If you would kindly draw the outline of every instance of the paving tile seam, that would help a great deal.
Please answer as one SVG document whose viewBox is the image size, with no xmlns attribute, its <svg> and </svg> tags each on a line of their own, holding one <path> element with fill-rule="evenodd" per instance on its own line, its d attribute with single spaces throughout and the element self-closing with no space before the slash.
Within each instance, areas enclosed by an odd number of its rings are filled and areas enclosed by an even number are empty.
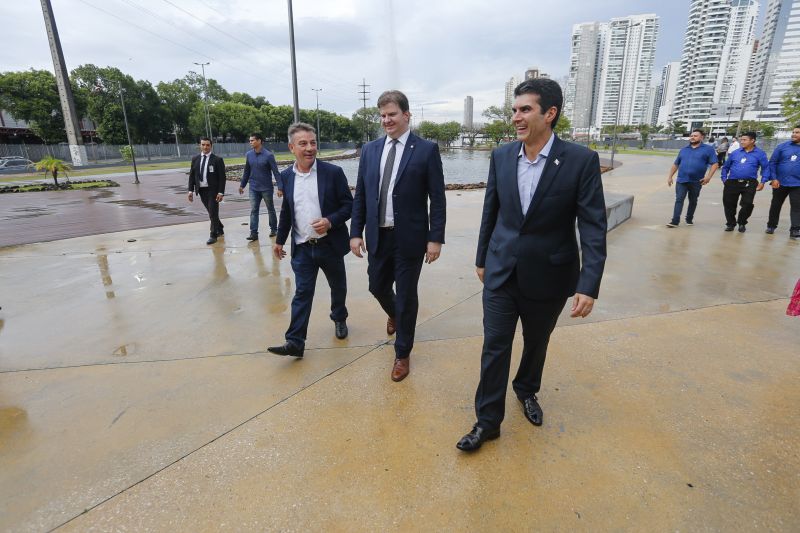
<svg viewBox="0 0 800 533">
<path fill-rule="evenodd" d="M 235 357 L 255 355 L 267 355 L 268 351 L 263 350 L 251 352 L 241 352 L 196 356 L 162 359 L 153 359 L 134 361 L 121 361 L 97 363 L 91 363 L 76 365 L 71 365 L 52 367 L 0 370 L 0 375 L 27 372 L 34 372 L 56 370 L 98 367 L 121 365 L 131 365 L 155 363 L 165 363 L 208 359 L 228 357 Z M 389 343 L 388 339 L 380 343 L 374 344 L 323 347 L 315 348 L 308 348 L 307 351 L 319 351 L 343 349 L 350 349 L 367 348 L 374 349 Z"/>
<path fill-rule="evenodd" d="M 185 454 L 125 488 L 86 508 L 84 510 L 49 530 L 51 532 L 63 527 L 76 519 L 135 487 L 166 470 L 240 428 L 264 414 L 281 405 L 330 376 L 357 362 L 387 343 L 384 342 L 368 350 L 351 361 L 326 373 L 307 385 L 302 387 L 243 421 L 224 431 L 212 439 Z"/>
</svg>

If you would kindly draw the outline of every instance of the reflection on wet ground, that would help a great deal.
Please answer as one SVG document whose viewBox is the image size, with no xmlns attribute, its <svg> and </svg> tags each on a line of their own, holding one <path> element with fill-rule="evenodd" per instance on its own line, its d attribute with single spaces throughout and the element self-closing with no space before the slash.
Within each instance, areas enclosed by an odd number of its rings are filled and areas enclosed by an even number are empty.
<svg viewBox="0 0 800 533">
<path fill-rule="evenodd" d="M 97 189 L 96 192 L 89 196 L 89 200 L 100 200 L 115 196 L 113 190 L 109 189 Z"/>
<path fill-rule="evenodd" d="M 140 199 L 135 200 L 114 200 L 107 202 L 127 207 L 137 207 L 154 210 L 160 213 L 168 215 L 181 216 L 190 216 L 194 214 L 182 208 L 175 207 L 160 203 L 155 203 Z"/>
<path fill-rule="evenodd" d="M 4 220 L 17 220 L 27 218 L 33 218 L 54 213 L 55 212 L 45 207 L 20 207 L 16 208 L 12 208 L 11 213 L 20 213 L 18 214 L 13 214 L 3 217 Z"/>
</svg>

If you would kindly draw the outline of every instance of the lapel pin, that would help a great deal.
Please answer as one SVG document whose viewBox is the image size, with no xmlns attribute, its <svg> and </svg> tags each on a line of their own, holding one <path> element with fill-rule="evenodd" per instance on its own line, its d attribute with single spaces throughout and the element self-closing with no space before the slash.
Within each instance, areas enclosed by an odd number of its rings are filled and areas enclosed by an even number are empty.
<svg viewBox="0 0 800 533">
<path fill-rule="evenodd" d="M 556 160 L 555 158 L 554 163 L 557 167 L 560 163 L 561 162 L 557 159 Z"/>
</svg>

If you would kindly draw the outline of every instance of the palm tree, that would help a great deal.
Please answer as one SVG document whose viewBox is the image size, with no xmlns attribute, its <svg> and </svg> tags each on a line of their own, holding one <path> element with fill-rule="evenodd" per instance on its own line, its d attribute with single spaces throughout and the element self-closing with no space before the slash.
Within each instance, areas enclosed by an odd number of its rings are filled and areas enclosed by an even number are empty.
<svg viewBox="0 0 800 533">
<path fill-rule="evenodd" d="M 52 174 L 56 188 L 58 185 L 57 176 L 59 172 L 65 172 L 72 170 L 70 166 L 61 160 L 51 156 L 45 156 L 44 158 L 34 164 L 34 168 L 37 170 L 44 170 L 46 178 L 48 172 Z"/>
</svg>

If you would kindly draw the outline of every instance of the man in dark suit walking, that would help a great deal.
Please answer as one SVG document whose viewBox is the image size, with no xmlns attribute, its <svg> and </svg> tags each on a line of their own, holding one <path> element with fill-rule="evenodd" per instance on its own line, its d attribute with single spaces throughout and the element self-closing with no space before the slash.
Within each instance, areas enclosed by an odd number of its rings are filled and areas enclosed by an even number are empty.
<svg viewBox="0 0 800 533">
<path fill-rule="evenodd" d="M 480 379 L 475 398 L 477 421 L 472 430 L 456 444 L 463 451 L 476 451 L 484 442 L 498 437 L 503 419 L 513 340 L 518 320 L 522 322 L 524 345 L 520 366 L 512 385 L 527 419 L 534 425 L 542 425 L 543 413 L 536 396 L 539 391 L 549 338 L 567 299 L 573 295 L 571 317 L 589 316 L 598 293 L 606 256 L 606 213 L 597 153 L 579 145 L 561 141 L 553 132 L 562 108 L 563 99 L 559 84 L 549 79 L 527 80 L 516 87 L 513 119 L 518 141 L 504 145 L 492 153 L 479 236 L 476 261 L 477 275 L 483 283 L 484 336 Z M 576 218 L 580 237 L 580 256 L 575 233 Z"/>
<path fill-rule="evenodd" d="M 210 245 L 215 243 L 218 237 L 224 236 L 224 227 L 219 218 L 219 204 L 224 196 L 226 177 L 226 171 L 223 158 L 219 157 L 212 153 L 212 141 L 204 136 L 200 141 L 200 153 L 192 158 L 189 175 L 188 188 L 188 201 L 193 202 L 195 192 L 198 192 L 210 218 L 210 237 L 206 243 Z"/>
<path fill-rule="evenodd" d="M 394 362 L 391 374 L 392 381 L 401 381 L 409 374 L 418 308 L 417 287 L 423 261 L 431 263 L 439 257 L 444 239 L 446 212 L 445 192 L 442 165 L 437 144 L 420 138 L 409 131 L 410 115 L 408 99 L 401 91 L 385 91 L 378 100 L 382 125 L 387 135 L 364 146 L 361 155 L 352 214 L 350 249 L 359 258 L 367 250 L 369 289 L 387 315 L 387 335 L 396 333 Z M 363 239 L 366 231 L 366 247 Z"/>
<path fill-rule="evenodd" d="M 285 335 L 286 344 L 267 348 L 271 353 L 302 358 L 318 273 L 321 268 L 331 289 L 331 318 L 335 325 L 335 336 L 341 340 L 348 336 L 346 321 L 348 314 L 345 304 L 347 289 L 344 257 L 349 251 L 348 229 L 346 223 L 351 214 L 353 200 L 344 171 L 339 167 L 316 159 L 317 143 L 314 127 L 298 121 L 288 129 L 289 148 L 296 158 L 296 163 L 281 173 L 284 195 L 273 253 L 279 260 L 285 256 L 284 245 L 291 232 L 292 254 L 291 264 L 295 275 L 295 293 L 291 307 L 291 323 Z"/>
</svg>

